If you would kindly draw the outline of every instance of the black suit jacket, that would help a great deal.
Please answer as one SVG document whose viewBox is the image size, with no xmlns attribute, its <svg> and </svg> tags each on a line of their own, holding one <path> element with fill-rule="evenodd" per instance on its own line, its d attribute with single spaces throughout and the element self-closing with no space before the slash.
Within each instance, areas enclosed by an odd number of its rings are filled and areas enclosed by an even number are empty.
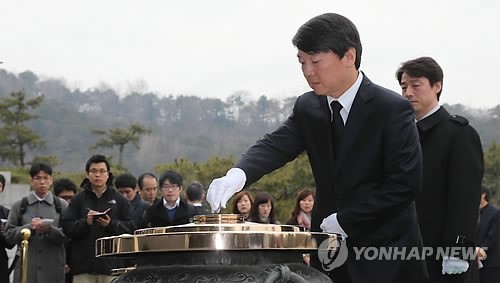
<svg viewBox="0 0 500 283">
<path fill-rule="evenodd" d="M 423 155 L 423 185 L 422 192 L 417 199 L 417 212 L 424 246 L 435 247 L 446 247 L 453 246 L 457 236 L 461 235 L 473 240 L 477 223 L 481 193 L 481 185 L 483 174 L 483 154 L 480 139 L 476 131 L 470 126 L 464 117 L 450 115 L 443 106 L 437 111 L 417 123 Z M 442 275 L 442 262 L 433 254 L 427 258 L 428 271 L 431 279 L 440 280 L 450 280 L 454 282 L 462 282 L 467 281 L 470 274 L 452 275 Z M 472 267 L 467 273 L 472 272 Z"/>
<path fill-rule="evenodd" d="M 487 247 L 486 254 L 487 252 L 487 258 L 483 262 L 483 268 L 494 267 L 500 267 L 500 210 L 491 205 L 488 204 L 481 210 L 479 223 L 476 232 L 476 242 L 478 246 L 483 247 Z"/>
<path fill-rule="evenodd" d="M 146 210 L 144 216 L 147 227 L 161 227 L 177 225 L 186 224 L 190 223 L 190 219 L 196 214 L 196 210 L 194 206 L 188 203 L 183 199 L 181 198 L 179 205 L 176 209 L 174 220 L 170 222 L 167 215 L 167 208 L 163 204 L 163 198 L 149 206 Z"/>
<path fill-rule="evenodd" d="M 295 159 L 302 151 L 307 151 L 316 184 L 316 200 L 313 208 L 311 230 L 320 231 L 319 227 L 323 219 L 333 213 L 337 213 L 337 218 L 341 226 L 348 235 L 347 243 L 349 248 L 356 247 L 421 247 L 422 243 L 415 210 L 414 201 L 420 190 L 422 168 L 421 151 L 414 119 L 414 111 L 408 101 L 397 94 L 373 83 L 365 76 L 352 105 L 345 127 L 339 155 L 335 161 L 332 151 L 332 138 L 330 128 L 331 116 L 326 97 L 309 92 L 298 97 L 292 113 L 282 126 L 272 133 L 266 135 L 245 153 L 235 166 L 242 169 L 246 173 L 248 186 L 264 175 Z M 425 261 L 379 260 L 356 260 L 352 251 L 347 258 L 347 267 L 354 282 L 415 282 L 426 276 Z"/>
</svg>

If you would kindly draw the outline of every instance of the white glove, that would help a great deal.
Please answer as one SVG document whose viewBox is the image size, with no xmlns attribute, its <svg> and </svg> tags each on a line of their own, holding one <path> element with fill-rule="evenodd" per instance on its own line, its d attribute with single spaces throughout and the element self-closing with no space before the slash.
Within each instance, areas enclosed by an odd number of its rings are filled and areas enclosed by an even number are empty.
<svg viewBox="0 0 500 283">
<path fill-rule="evenodd" d="M 218 212 L 222 207 L 222 209 L 226 208 L 226 203 L 235 193 L 240 191 L 243 187 L 246 181 L 246 174 L 242 169 L 238 168 L 231 168 L 223 177 L 213 180 L 210 185 L 208 190 L 206 200 L 210 204 L 212 213 Z"/>
<path fill-rule="evenodd" d="M 340 234 L 345 240 L 348 236 L 342 228 L 338 222 L 337 217 L 337 213 L 334 213 L 329 216 L 323 219 L 323 220 L 320 226 L 323 232 Z"/>
<path fill-rule="evenodd" d="M 443 257 L 442 266 L 442 274 L 459 274 L 467 271 L 469 267 L 469 263 L 467 261 L 454 257 L 445 256 Z"/>
</svg>

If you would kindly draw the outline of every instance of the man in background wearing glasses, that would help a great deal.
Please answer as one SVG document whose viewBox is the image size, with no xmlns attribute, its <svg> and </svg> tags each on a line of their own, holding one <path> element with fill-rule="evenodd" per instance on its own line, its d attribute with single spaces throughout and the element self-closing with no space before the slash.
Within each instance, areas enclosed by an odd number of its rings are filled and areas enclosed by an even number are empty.
<svg viewBox="0 0 500 283">
<path fill-rule="evenodd" d="M 189 223 L 191 218 L 196 214 L 196 208 L 191 204 L 187 203 L 187 201 L 180 197 L 183 179 L 181 175 L 174 171 L 168 170 L 161 176 L 159 181 L 162 195 L 162 199 L 156 202 L 147 209 L 144 217 L 148 227 L 160 227 L 185 224 Z"/>
<path fill-rule="evenodd" d="M 65 178 L 61 178 L 56 180 L 53 185 L 53 189 L 54 195 L 55 195 L 63 199 L 69 203 L 70 203 L 72 199 L 77 192 L 77 188 L 74 182 L 69 179 Z"/>
<path fill-rule="evenodd" d="M 12 206 L 9 215 L 5 232 L 5 237 L 8 243 L 13 244 L 18 244 L 22 241 L 21 234 L 21 230 L 26 228 L 31 230 L 31 235 L 29 239 L 27 281 L 31 283 L 42 283 L 46 282 L 63 283 L 65 279 L 64 272 L 64 265 L 66 261 L 64 243 L 66 239 L 61 228 L 61 223 L 60 219 L 67 209 L 68 205 L 65 201 L 53 195 L 50 190 L 53 181 L 52 176 L 52 168 L 48 164 L 40 163 L 36 163 L 31 166 L 30 171 L 31 180 L 30 184 L 33 190 L 24 198 L 15 202 Z M 21 282 L 21 277 L 20 260 L 16 260 L 16 265 L 14 273 L 14 282 Z"/>
<path fill-rule="evenodd" d="M 87 161 L 85 169 L 87 178 L 85 178 L 81 185 L 82 190 L 74 196 L 63 219 L 63 229 L 67 236 L 71 238 L 70 244 L 72 252 L 70 260 L 74 283 L 94 283 L 109 282 L 114 278 L 110 275 L 112 269 L 124 267 L 124 259 L 112 258 L 95 258 L 95 241 L 99 238 L 119 235 L 125 233 L 132 234 L 135 229 L 134 221 L 132 219 L 132 208 L 128 200 L 113 187 L 113 177 L 110 171 L 110 164 L 104 155 L 94 155 Z"/>
</svg>

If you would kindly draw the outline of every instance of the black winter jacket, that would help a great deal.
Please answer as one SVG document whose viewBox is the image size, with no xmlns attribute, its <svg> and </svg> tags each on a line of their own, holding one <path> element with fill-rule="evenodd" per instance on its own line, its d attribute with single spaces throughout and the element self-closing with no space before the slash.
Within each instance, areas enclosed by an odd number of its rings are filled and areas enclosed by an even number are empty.
<svg viewBox="0 0 500 283">
<path fill-rule="evenodd" d="M 63 219 L 63 230 L 66 235 L 71 238 L 70 246 L 72 251 L 70 262 L 71 270 L 72 274 L 80 274 L 84 273 L 109 275 L 114 268 L 127 267 L 122 265 L 124 261 L 116 258 L 97 258 L 95 255 L 95 243 L 96 239 L 104 237 L 114 236 L 126 233 L 131 234 L 136 229 L 132 216 L 132 208 L 128 200 L 112 187 L 109 185 L 100 198 L 91 190 L 89 179 L 85 179 L 82 184 L 82 190 L 74 196 Z M 88 225 L 86 220 L 89 209 L 97 211 L 104 211 L 111 207 L 109 214 L 111 218 L 110 224 L 106 227 L 101 226 L 98 222 Z"/>
</svg>

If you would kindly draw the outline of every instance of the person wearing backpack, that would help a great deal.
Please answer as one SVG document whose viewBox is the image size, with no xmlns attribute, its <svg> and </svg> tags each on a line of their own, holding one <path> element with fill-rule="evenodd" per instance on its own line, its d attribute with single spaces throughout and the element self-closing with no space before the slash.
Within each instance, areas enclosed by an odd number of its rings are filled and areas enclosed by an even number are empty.
<svg viewBox="0 0 500 283">
<path fill-rule="evenodd" d="M 31 235 L 29 239 L 28 258 L 28 272 L 27 282 L 34 283 L 43 283 L 47 282 L 56 283 L 64 283 L 65 248 L 64 244 L 66 239 L 61 227 L 61 219 L 68 206 L 67 202 L 55 196 L 49 191 L 52 184 L 52 169 L 49 165 L 42 163 L 34 163 L 30 169 L 31 182 L 32 192 L 22 199 L 17 201 L 12 205 L 5 230 L 5 237 L 8 242 L 12 244 L 18 244 L 22 241 L 21 234 L 21 230 L 26 228 L 31 230 Z M 14 273 L 14 282 L 20 282 L 21 273 L 20 272 L 21 261 L 17 261 Z"/>
</svg>

